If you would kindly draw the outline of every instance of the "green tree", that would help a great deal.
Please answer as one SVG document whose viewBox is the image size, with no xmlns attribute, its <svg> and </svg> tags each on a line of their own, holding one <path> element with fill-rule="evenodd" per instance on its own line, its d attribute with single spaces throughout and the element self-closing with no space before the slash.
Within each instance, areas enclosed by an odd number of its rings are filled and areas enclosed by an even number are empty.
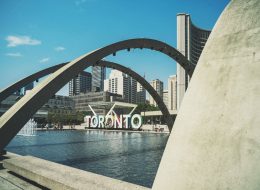
<svg viewBox="0 0 260 190">
<path fill-rule="evenodd" d="M 159 109 L 159 108 L 153 105 L 149 105 L 151 104 L 143 103 L 145 104 L 138 104 L 137 108 L 135 109 L 135 113 L 141 114 L 140 113 L 142 112 L 147 111 L 158 111 Z"/>
</svg>

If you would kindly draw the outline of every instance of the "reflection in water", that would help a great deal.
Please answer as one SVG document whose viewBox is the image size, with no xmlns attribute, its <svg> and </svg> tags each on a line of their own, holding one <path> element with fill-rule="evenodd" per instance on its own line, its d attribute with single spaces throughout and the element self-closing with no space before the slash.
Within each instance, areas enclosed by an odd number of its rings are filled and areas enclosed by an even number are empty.
<svg viewBox="0 0 260 190">
<path fill-rule="evenodd" d="M 31 155 L 59 163 L 92 172 L 149 187 L 151 187 L 164 149 L 168 138 L 168 134 L 135 133 L 129 132 L 117 132 L 97 130 L 93 130 L 89 131 L 38 131 L 36 136 L 30 137 L 16 136 L 7 147 L 7 150 L 22 155 Z"/>
</svg>

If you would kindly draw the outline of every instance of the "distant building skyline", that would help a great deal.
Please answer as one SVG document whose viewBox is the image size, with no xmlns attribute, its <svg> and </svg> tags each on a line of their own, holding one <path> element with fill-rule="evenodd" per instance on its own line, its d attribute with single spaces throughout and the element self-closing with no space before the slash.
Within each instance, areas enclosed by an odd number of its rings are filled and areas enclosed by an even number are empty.
<svg viewBox="0 0 260 190">
<path fill-rule="evenodd" d="M 104 85 L 104 91 L 116 94 L 122 95 L 122 99 L 126 102 L 139 104 L 146 103 L 146 91 L 143 86 L 134 79 L 126 74 L 114 69 L 109 73 L 109 77 L 103 81 Z M 177 86 L 176 82 L 177 78 L 175 74 L 168 77 L 168 83 L 164 85 L 163 82 L 158 79 L 152 80 L 150 83 L 151 85 L 160 95 L 168 109 L 172 110 L 176 109 L 177 100 L 176 95 L 177 97 Z M 85 93 L 82 86 L 84 83 L 82 82 L 83 78 L 81 73 L 75 79 L 70 81 L 70 94 L 75 96 L 75 95 L 84 94 L 89 92 L 90 86 Z M 149 104 L 157 106 L 153 98 L 149 96 L 148 100 Z M 72 90 L 73 82 L 76 82 L 75 89 L 74 94 Z M 78 87 L 76 91 L 81 79 L 81 93 Z M 91 77 L 88 72 L 85 72 L 87 76 Z M 164 86 L 167 89 L 163 89 Z M 93 84 L 93 82 L 90 83 Z M 93 81 L 93 76 L 92 79 Z"/>
<path fill-rule="evenodd" d="M 92 67 L 92 74 L 91 91 L 95 92 L 102 91 L 106 91 L 122 95 L 125 102 L 134 103 L 142 103 L 146 101 L 146 93 L 145 91 L 136 80 L 119 71 L 111 70 L 111 72 L 108 79 L 106 79 L 106 71 L 105 67 L 97 67 Z M 190 60 L 192 64 L 196 65 L 202 51 L 211 32 L 210 30 L 206 30 L 199 28 L 192 23 L 190 15 L 185 13 L 178 13 L 177 16 L 177 49 Z M 176 68 L 177 72 L 176 75 L 170 75 L 167 82 L 164 86 L 169 88 L 163 89 L 163 83 L 160 79 L 152 80 L 150 83 L 162 98 L 165 104 L 169 110 L 177 110 L 180 106 L 189 82 L 189 78 L 187 74 L 184 69 L 177 62 Z M 151 96 L 149 96 L 149 104 L 157 106 L 156 102 L 155 102 Z M 70 89 L 70 94 L 77 94 L 77 92 L 72 92 L 71 88 L 72 84 L 71 82 L 69 89 Z M 157 88 L 161 88 L 162 86 L 162 90 Z"/>
<path fill-rule="evenodd" d="M 165 42 L 174 47 L 177 47 L 176 30 L 176 15 L 180 12 L 186 12 L 190 14 L 195 25 L 209 29 L 213 27 L 217 19 L 229 0 L 211 1 L 206 2 L 202 0 L 192 1 L 179 1 L 166 0 L 162 3 L 157 1 L 121 1 L 81 1 L 82 3 L 76 5 L 75 1 L 66 1 L 62 2 L 49 0 L 39 1 L 27 0 L 26 3 L 19 1 L 0 1 L 0 21 L 1 27 L 0 34 L 1 38 L 0 59 L 1 64 L 0 77 L 0 89 L 3 89 L 20 79 L 31 74 L 51 66 L 68 61 L 93 50 L 119 41 L 133 38 L 144 37 L 159 40 Z M 140 74 L 146 73 L 146 78 L 149 82 L 156 77 L 166 83 L 169 75 L 176 74 L 176 63 L 164 55 L 147 50 L 134 49 L 134 51 L 121 51 L 117 53 L 115 57 L 107 56 L 107 60 L 119 63 L 131 68 L 135 71 Z M 68 84 L 57 93 L 63 95 L 68 95 Z M 37 11 L 35 15 L 35 7 L 40 7 Z M 131 7 L 135 8 L 135 14 L 133 12 Z M 86 71 L 91 72 L 91 67 Z"/>
<path fill-rule="evenodd" d="M 106 71 L 105 67 L 100 67 L 96 66 L 92 68 L 91 91 L 95 92 L 102 91 L 107 91 L 113 93 L 121 94 L 125 102 L 134 103 L 142 103 L 146 101 L 146 97 L 144 89 L 140 85 L 136 80 L 119 71 L 112 70 L 110 74 L 108 79 L 106 79 Z M 177 49 L 190 60 L 192 64 L 196 65 L 202 51 L 211 32 L 210 30 L 206 30 L 199 28 L 192 23 L 190 15 L 185 13 L 178 13 L 177 16 Z M 163 83 L 160 79 L 152 80 L 150 83 L 158 93 L 163 99 L 168 109 L 173 110 L 177 110 L 180 106 L 189 82 L 189 78 L 187 74 L 184 69 L 177 62 L 176 68 L 177 72 L 176 75 L 170 75 L 168 79 L 168 84 L 164 84 L 169 89 L 163 89 Z M 77 90 L 74 92 L 72 87 L 73 85 L 72 80 L 69 87 L 70 95 L 74 94 L 74 95 L 78 94 Z M 157 106 L 156 102 L 155 102 L 151 96 L 149 98 L 149 104 Z M 90 91 L 81 90 L 79 93 L 85 93 Z M 161 88 L 162 86 L 162 90 L 157 88 Z"/>
</svg>

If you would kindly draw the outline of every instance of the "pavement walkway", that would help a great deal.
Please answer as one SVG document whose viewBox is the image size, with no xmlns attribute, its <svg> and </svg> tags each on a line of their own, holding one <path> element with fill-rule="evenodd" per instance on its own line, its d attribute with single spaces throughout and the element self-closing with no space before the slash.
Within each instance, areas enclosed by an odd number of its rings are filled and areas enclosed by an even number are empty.
<svg viewBox="0 0 260 190">
<path fill-rule="evenodd" d="M 4 168 L 3 169 L 2 162 L 4 159 L 8 159 L 19 156 L 20 155 L 17 155 L 12 153 L 8 153 L 4 156 L 0 156 L 0 190 L 36 190 L 47 189 L 43 187 L 40 187 L 39 185 L 29 181 L 15 174 Z"/>
</svg>

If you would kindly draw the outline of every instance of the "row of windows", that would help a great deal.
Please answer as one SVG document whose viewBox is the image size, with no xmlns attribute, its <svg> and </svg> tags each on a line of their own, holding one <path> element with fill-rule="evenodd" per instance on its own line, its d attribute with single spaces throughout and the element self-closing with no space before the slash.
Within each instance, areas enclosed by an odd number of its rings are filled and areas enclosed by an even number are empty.
<svg viewBox="0 0 260 190">
<path fill-rule="evenodd" d="M 103 101 L 104 100 L 103 96 L 102 98 L 97 97 L 97 98 L 88 99 L 82 100 L 77 100 L 75 101 L 75 105 L 88 102 L 97 101 Z"/>
</svg>

